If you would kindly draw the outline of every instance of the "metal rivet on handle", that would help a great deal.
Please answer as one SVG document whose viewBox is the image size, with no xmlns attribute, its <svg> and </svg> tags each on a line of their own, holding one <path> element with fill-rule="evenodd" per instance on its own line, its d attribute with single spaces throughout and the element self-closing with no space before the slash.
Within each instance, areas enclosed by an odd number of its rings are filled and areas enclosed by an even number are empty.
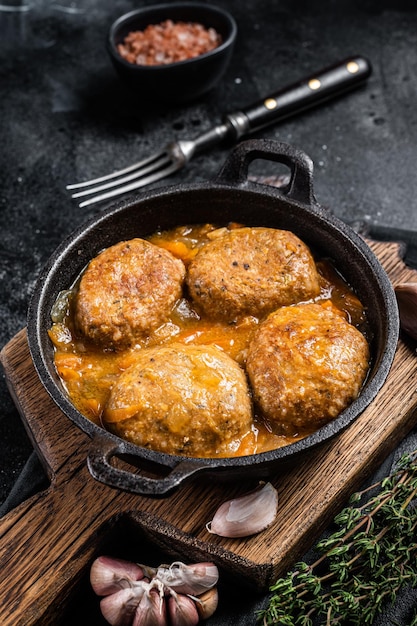
<svg viewBox="0 0 417 626">
<path fill-rule="evenodd" d="M 277 102 L 275 99 L 271 98 L 268 99 L 264 101 L 264 105 L 268 110 L 272 110 L 276 108 L 277 106 Z"/>
<path fill-rule="evenodd" d="M 349 72 L 353 74 L 358 72 L 359 70 L 359 66 L 357 62 L 353 61 L 349 62 L 346 67 L 348 71 Z"/>
<path fill-rule="evenodd" d="M 309 85 L 310 89 L 315 90 L 319 89 L 321 86 L 321 81 L 316 78 L 312 78 L 308 83 L 308 87 Z"/>
</svg>

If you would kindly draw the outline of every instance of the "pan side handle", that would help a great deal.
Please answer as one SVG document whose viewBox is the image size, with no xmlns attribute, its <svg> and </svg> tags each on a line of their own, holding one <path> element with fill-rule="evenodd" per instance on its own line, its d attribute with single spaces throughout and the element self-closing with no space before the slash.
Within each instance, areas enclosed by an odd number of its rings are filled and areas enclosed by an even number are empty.
<svg viewBox="0 0 417 626">
<path fill-rule="evenodd" d="M 315 205 L 315 200 L 313 190 L 313 163 L 310 157 L 302 151 L 288 144 L 273 140 L 259 139 L 251 139 L 240 143 L 231 153 L 215 179 L 216 182 L 245 186 L 250 183 L 248 176 L 249 165 L 256 159 L 262 159 L 284 164 L 290 169 L 290 181 L 286 187 L 277 191 L 285 196 L 308 205 Z"/>
<path fill-rule="evenodd" d="M 87 466 L 93 478 L 109 486 L 139 495 L 158 497 L 167 496 L 184 482 L 190 479 L 197 473 L 209 469 L 209 464 L 196 460 L 191 459 L 182 461 L 173 466 L 167 475 L 154 478 L 116 467 L 111 461 L 115 458 L 138 458 L 146 462 L 143 456 L 133 453 L 128 449 L 123 441 L 119 443 L 97 435 L 93 440 L 91 448 L 87 457 Z M 167 466 L 163 466 L 164 471 L 168 470 Z"/>
</svg>

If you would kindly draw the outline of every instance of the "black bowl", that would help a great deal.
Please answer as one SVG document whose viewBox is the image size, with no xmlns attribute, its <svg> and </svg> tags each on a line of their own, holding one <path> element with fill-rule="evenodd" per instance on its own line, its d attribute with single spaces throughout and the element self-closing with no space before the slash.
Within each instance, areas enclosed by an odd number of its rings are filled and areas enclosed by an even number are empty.
<svg viewBox="0 0 417 626">
<path fill-rule="evenodd" d="M 218 176 L 212 182 L 189 185 L 180 185 L 143 192 L 135 198 L 107 210 L 80 227 L 55 251 L 38 279 L 28 312 L 28 340 L 35 367 L 45 388 L 66 416 L 94 440 L 87 460 L 91 475 L 109 485 L 136 493 L 157 496 L 166 495 L 185 481 L 201 476 L 241 480 L 249 477 L 266 478 L 306 458 L 309 453 L 338 434 L 355 420 L 373 400 L 385 382 L 395 354 L 399 331 L 399 316 L 394 290 L 387 275 L 374 254 L 361 237 L 317 203 L 314 198 L 312 184 L 312 162 L 304 153 L 285 144 L 264 140 L 251 140 L 242 143 L 233 151 Z M 76 410 L 66 394 L 54 368 L 53 348 L 47 332 L 51 325 L 51 309 L 60 291 L 70 287 L 87 263 L 103 249 L 119 241 L 135 237 L 145 237 L 160 229 L 168 229 L 182 224 L 199 223 L 226 223 L 231 221 L 291 230 L 321 255 L 333 259 L 338 269 L 354 290 L 366 308 L 372 335 L 371 348 L 372 362 L 368 378 L 358 397 L 336 418 L 312 434 L 290 445 L 266 452 L 235 458 L 190 458 L 172 455 L 142 448 L 119 438 L 93 423 Z M 248 181 L 248 165 L 255 159 L 267 159 L 282 163 L 291 169 L 291 181 L 284 190 Z M 130 462 L 157 475 L 150 477 L 118 468 L 115 463 L 116 458 L 128 458 Z"/>
<path fill-rule="evenodd" d="M 231 58 L 237 33 L 237 28 L 234 18 L 226 11 L 213 5 L 194 2 L 175 2 L 138 9 L 122 16 L 113 23 L 108 34 L 107 47 L 114 66 L 119 76 L 145 101 L 176 102 L 178 103 L 196 99 L 214 87 L 223 75 Z M 147 66 L 134 64 L 127 61 L 119 54 L 117 47 L 131 31 L 142 30 L 152 24 L 158 24 L 168 19 L 176 22 L 181 21 L 198 23 L 207 28 L 214 28 L 221 37 L 222 43 L 216 48 L 209 52 L 188 60 L 164 65 Z"/>
</svg>

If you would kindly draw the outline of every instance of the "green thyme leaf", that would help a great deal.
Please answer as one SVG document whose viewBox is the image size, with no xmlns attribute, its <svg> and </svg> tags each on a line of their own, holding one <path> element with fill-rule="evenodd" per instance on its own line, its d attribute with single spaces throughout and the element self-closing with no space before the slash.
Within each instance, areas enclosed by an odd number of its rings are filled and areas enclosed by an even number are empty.
<svg viewBox="0 0 417 626">
<path fill-rule="evenodd" d="M 317 543 L 315 549 L 320 556 L 313 564 L 297 563 L 292 571 L 271 586 L 268 607 L 258 613 L 258 619 L 265 626 L 312 626 L 313 622 L 329 626 L 336 626 L 345 623 L 361 626 L 372 624 L 386 602 L 394 602 L 400 589 L 406 585 L 417 587 L 417 506 L 417 451 L 402 457 L 392 475 L 363 491 L 352 495 L 348 506 L 335 517 L 334 522 L 338 529 L 330 536 Z M 378 493 L 366 499 L 366 495 L 376 489 Z M 417 626 L 417 616 L 414 616 L 411 626 Z"/>
</svg>

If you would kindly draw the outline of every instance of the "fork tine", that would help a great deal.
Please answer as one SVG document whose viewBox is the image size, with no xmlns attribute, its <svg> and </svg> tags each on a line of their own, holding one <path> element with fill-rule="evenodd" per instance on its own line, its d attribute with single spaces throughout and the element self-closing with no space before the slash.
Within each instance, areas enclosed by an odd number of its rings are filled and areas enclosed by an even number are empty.
<svg viewBox="0 0 417 626">
<path fill-rule="evenodd" d="M 72 198 L 76 198 L 94 194 L 116 186 L 120 187 L 122 185 L 138 178 L 140 178 L 151 172 L 157 172 L 161 168 L 169 165 L 172 161 L 172 159 L 167 152 L 162 152 L 158 157 L 153 159 L 152 163 L 145 167 L 141 167 L 137 170 L 125 176 L 114 179 L 97 186 L 90 187 L 72 194 Z"/>
<path fill-rule="evenodd" d="M 116 196 L 124 194 L 157 181 L 177 171 L 182 165 L 181 163 L 173 161 L 170 166 L 163 169 L 137 181 L 115 189 L 110 190 L 103 194 L 96 195 L 91 198 L 80 203 L 78 207 L 85 207 L 89 205 L 109 199 Z"/>
<path fill-rule="evenodd" d="M 149 156 L 140 161 L 129 166 L 119 170 L 106 175 L 89 180 L 67 185 L 66 188 L 67 190 L 82 188 L 94 185 L 128 174 L 133 171 L 146 166 L 160 157 L 164 154 L 166 154 L 166 150 L 164 149 Z"/>
</svg>

